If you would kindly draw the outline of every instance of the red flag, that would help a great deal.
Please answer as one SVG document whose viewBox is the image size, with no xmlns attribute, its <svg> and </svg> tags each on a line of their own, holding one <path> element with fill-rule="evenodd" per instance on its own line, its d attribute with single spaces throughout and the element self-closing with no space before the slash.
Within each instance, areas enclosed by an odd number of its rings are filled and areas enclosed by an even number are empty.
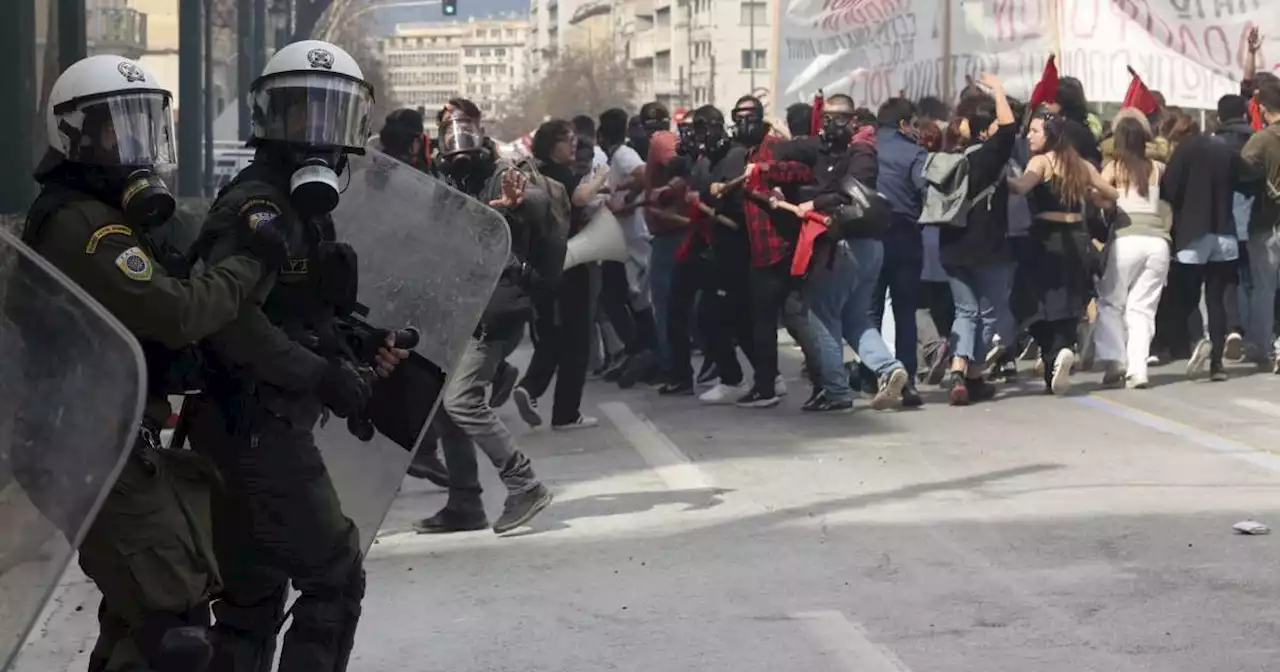
<svg viewBox="0 0 1280 672">
<path fill-rule="evenodd" d="M 801 228 L 791 266 L 791 276 L 796 277 L 802 277 L 807 274 L 813 254 L 816 239 L 829 228 L 829 220 L 827 216 L 814 212 L 809 212 L 802 218 Z"/>
<path fill-rule="evenodd" d="M 1032 94 L 1027 109 L 1034 111 L 1042 104 L 1055 103 L 1058 89 L 1059 74 L 1056 65 L 1055 55 L 1050 55 L 1047 60 L 1042 77 L 1035 87 Z"/>
<path fill-rule="evenodd" d="M 1264 125 L 1261 106 L 1258 101 L 1256 91 L 1254 95 L 1249 101 L 1249 111 L 1250 123 L 1253 130 L 1257 131 L 1262 129 Z"/>
<path fill-rule="evenodd" d="M 1131 82 L 1122 104 L 1122 108 L 1129 107 L 1138 109 L 1146 115 L 1150 115 L 1156 112 L 1159 107 L 1158 103 L 1136 71 L 1130 66 L 1128 70 L 1132 78 Z"/>
<path fill-rule="evenodd" d="M 817 136 L 822 128 L 822 120 L 824 105 L 824 97 L 823 93 L 820 89 L 815 96 L 813 102 L 810 123 L 810 136 Z"/>
</svg>

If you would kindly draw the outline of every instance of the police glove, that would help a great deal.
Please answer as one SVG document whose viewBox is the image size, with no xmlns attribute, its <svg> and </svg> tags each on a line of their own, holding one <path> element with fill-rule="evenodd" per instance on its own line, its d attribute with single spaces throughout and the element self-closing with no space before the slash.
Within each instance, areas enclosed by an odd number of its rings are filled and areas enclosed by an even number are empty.
<svg viewBox="0 0 1280 672">
<path fill-rule="evenodd" d="M 339 417 L 348 417 L 357 415 L 362 411 L 372 395 L 370 382 L 349 363 L 341 360 L 335 360 L 330 362 L 320 380 L 316 390 L 317 397 Z"/>
<path fill-rule="evenodd" d="M 280 229 L 276 224 L 274 220 L 263 222 L 249 229 L 245 248 L 247 252 L 258 259 L 263 265 L 263 274 L 284 267 L 289 257 L 288 245 Z"/>
</svg>

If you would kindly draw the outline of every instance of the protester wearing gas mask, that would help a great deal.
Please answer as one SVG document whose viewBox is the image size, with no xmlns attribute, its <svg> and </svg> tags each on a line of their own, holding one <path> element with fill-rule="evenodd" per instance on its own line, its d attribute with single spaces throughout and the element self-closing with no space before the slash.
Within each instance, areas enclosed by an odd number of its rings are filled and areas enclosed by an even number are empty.
<svg viewBox="0 0 1280 672">
<path fill-rule="evenodd" d="M 349 155 L 364 153 L 374 95 L 358 64 L 344 50 L 322 41 L 301 41 L 278 49 L 250 89 L 252 131 L 249 145 L 256 149 L 255 161 L 232 180 L 215 201 L 191 252 L 201 265 L 217 264 L 241 230 L 277 229 L 289 243 L 290 255 L 254 293 L 258 303 L 243 307 L 237 320 L 211 337 L 203 351 L 209 371 L 203 395 L 188 398 L 184 409 L 194 450 L 216 461 L 227 492 L 213 512 L 219 527 L 233 532 L 217 539 L 217 555 L 226 580 L 221 599 L 214 605 L 216 646 L 213 670 L 256 670 L 269 666 L 290 580 L 300 593 L 291 610 L 292 621 L 280 655 L 280 669 L 344 670 L 349 657 L 365 585 L 359 530 L 341 509 L 312 430 L 328 411 L 345 418 L 360 413 L 371 395 L 371 384 L 348 359 L 315 344 L 332 343 L 338 317 L 353 302 L 358 274 L 355 250 L 337 239 L 331 212 L 339 200 L 339 179 Z M 376 355 L 377 372 L 386 377 L 408 353 L 389 342 Z"/>
<path fill-rule="evenodd" d="M 755 379 L 753 389 L 736 402 L 740 407 L 761 408 L 776 406 L 786 392 L 778 371 L 777 324 L 779 312 L 785 325 L 805 353 L 806 360 L 812 362 L 815 355 L 807 308 L 798 283 L 792 279 L 790 271 L 791 261 L 799 231 L 799 222 L 790 212 L 772 209 L 769 204 L 770 190 L 775 189 L 789 201 L 794 201 L 795 188 L 813 179 L 810 167 L 799 161 L 779 160 L 773 153 L 785 141 L 770 133 L 762 102 L 751 95 L 738 99 L 732 111 L 734 141 L 747 151 L 745 170 L 737 184 L 746 190 L 744 204 L 745 227 L 749 236 L 751 265 L 750 290 L 752 298 Z M 727 182 L 716 182 L 710 188 L 711 195 L 719 196 L 726 192 Z"/>
<path fill-rule="evenodd" d="M 852 409 L 853 393 L 843 365 L 843 341 L 848 343 L 877 378 L 877 390 L 871 404 L 874 409 L 885 409 L 899 405 L 909 378 L 904 366 L 891 355 L 872 318 L 871 308 L 885 256 L 881 238 L 891 222 L 891 207 L 875 190 L 878 174 L 875 124 L 859 122 L 852 98 L 837 94 L 825 100 L 819 137 L 821 145 L 814 168 L 814 184 L 800 189 L 803 202 L 798 205 L 802 212 L 818 212 L 828 216 L 828 230 L 816 240 L 809 271 L 806 293 L 819 354 L 816 360 L 818 386 L 802 409 L 813 412 L 842 411 Z"/>
<path fill-rule="evenodd" d="M 479 108 L 470 100 L 456 97 L 438 113 L 438 145 L 440 172 L 451 185 L 503 214 L 511 230 L 511 257 L 476 329 L 442 396 L 442 412 L 435 420 L 449 474 L 449 496 L 443 509 L 413 525 L 419 533 L 445 533 L 483 529 L 490 527 L 481 496 L 476 449 L 482 450 L 496 469 L 508 492 L 502 513 L 492 527 L 495 533 L 504 533 L 527 523 L 553 501 L 551 491 L 539 481 L 527 456 L 518 449 L 511 434 L 486 400 L 485 389 L 504 360 L 516 349 L 534 312 L 534 295 L 554 292 L 564 264 L 565 246 L 553 236 L 549 196 L 516 167 L 498 158 L 493 141 L 484 134 Z"/>
<path fill-rule="evenodd" d="M 718 382 L 699 397 L 703 403 L 716 405 L 733 403 L 751 390 L 735 351 L 740 347 L 749 359 L 754 358 L 752 309 L 749 290 L 750 247 L 743 208 L 743 192 L 737 189 L 714 197 L 709 185 L 729 181 L 743 173 L 748 149 L 732 142 L 721 111 L 708 104 L 693 113 L 693 134 L 701 160 L 693 182 L 699 201 L 713 208 L 716 217 L 702 216 L 689 234 L 689 256 L 700 261 L 698 319 L 708 360 L 713 362 L 712 371 L 699 376 L 700 382 L 708 375 L 718 376 Z M 675 319 L 683 313 L 674 301 L 687 300 L 692 308 L 692 293 L 676 289 L 672 291 L 673 303 L 670 333 L 689 332 Z M 687 349 L 682 354 L 673 347 L 672 368 L 679 373 L 690 373 Z M 721 216 L 737 226 L 729 226 L 720 220 Z"/>
<path fill-rule="evenodd" d="M 183 451 L 163 451 L 156 438 L 171 412 L 166 395 L 184 392 L 183 372 L 195 368 L 194 344 L 233 320 L 264 270 L 278 267 L 287 254 L 283 240 L 271 228 L 238 227 L 242 243 L 217 264 L 189 277 L 186 267 L 174 267 L 151 241 L 173 214 L 176 203 L 155 170 L 176 160 L 170 94 L 138 63 L 118 56 L 97 55 L 75 63 L 60 76 L 50 91 L 47 116 L 49 148 L 35 173 L 42 191 L 28 213 L 22 239 L 111 312 L 141 343 L 149 375 L 141 434 L 79 549 L 80 565 L 104 595 L 98 616 L 104 627 L 89 659 L 90 670 L 204 671 L 213 652 L 208 630 L 208 601 L 221 587 L 215 559 L 205 546 L 196 544 L 192 553 L 152 553 L 148 572 L 136 572 L 136 540 L 143 534 L 152 548 L 191 548 L 190 539 L 206 539 L 212 532 L 207 510 L 214 478 L 174 478 L 175 473 L 210 473 L 203 460 Z M 49 489 L 46 482 L 26 488 L 38 507 L 70 536 L 76 534 L 56 512 L 65 502 L 45 501 L 37 494 Z M 11 455 L 16 480 L 26 486 L 26 462 L 18 440 Z M 8 308 L 22 312 L 16 303 L 31 297 L 10 293 Z M 19 410 L 14 430 L 21 438 L 26 414 Z M 45 404 L 47 399 L 17 400 Z M 45 377 L 48 363 L 39 362 Z"/>
</svg>

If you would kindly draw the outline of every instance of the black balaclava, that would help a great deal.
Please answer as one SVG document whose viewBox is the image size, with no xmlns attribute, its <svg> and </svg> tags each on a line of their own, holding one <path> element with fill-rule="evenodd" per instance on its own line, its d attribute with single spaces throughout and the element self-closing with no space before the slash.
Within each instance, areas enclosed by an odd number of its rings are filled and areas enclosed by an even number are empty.
<svg viewBox="0 0 1280 672">
<path fill-rule="evenodd" d="M 649 134 L 644 124 L 639 116 L 634 116 L 629 120 L 627 136 L 628 135 L 627 144 L 633 148 L 640 156 L 642 160 L 647 161 L 649 146 Z"/>
</svg>

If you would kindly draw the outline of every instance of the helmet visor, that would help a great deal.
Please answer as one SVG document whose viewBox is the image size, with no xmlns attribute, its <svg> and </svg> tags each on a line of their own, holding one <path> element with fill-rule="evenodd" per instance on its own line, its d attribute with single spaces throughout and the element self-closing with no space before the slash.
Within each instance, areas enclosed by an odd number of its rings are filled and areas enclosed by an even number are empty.
<svg viewBox="0 0 1280 672">
<path fill-rule="evenodd" d="M 315 147 L 328 147 L 361 150 L 370 135 L 370 116 L 374 103 L 372 90 L 364 82 L 335 76 L 309 73 L 288 73 L 267 78 L 256 85 L 251 96 L 253 136 L 258 139 Z"/>
<path fill-rule="evenodd" d="M 473 121 L 463 118 L 453 118 L 444 123 L 440 131 L 440 150 L 443 155 L 482 149 L 483 139 L 480 129 Z"/>
<path fill-rule="evenodd" d="M 54 109 L 64 154 L 69 161 L 95 165 L 148 166 L 167 166 L 177 163 L 170 95 L 165 92 L 137 92 L 116 94 L 73 102 L 64 109 Z"/>
</svg>

